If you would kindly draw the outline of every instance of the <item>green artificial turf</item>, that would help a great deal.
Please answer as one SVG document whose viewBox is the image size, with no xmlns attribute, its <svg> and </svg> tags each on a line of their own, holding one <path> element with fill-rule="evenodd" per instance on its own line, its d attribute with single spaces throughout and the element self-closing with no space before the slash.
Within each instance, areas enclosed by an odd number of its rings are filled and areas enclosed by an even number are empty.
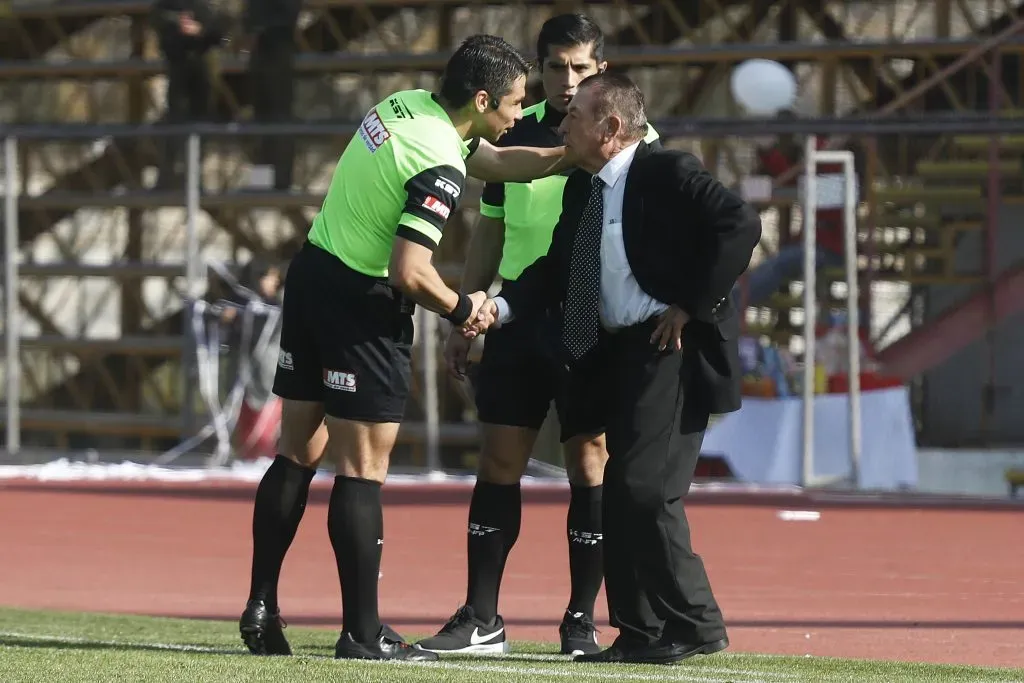
<svg viewBox="0 0 1024 683">
<path fill-rule="evenodd" d="M 427 683 L 453 683 L 589 681 L 676 681 L 714 683 L 879 682 L 926 681 L 930 683 L 979 681 L 1004 682 L 1024 680 L 1021 671 L 965 667 L 803 657 L 789 657 L 725 653 L 703 656 L 670 667 L 578 664 L 558 654 L 551 644 L 513 642 L 513 653 L 503 657 L 447 657 L 437 663 L 391 663 L 334 661 L 335 631 L 290 627 L 285 631 L 296 654 L 291 657 L 253 657 L 244 650 L 234 622 L 225 622 L 95 614 L 0 609 L 0 679 L 3 683 L 154 682 L 232 682 L 311 683 L 321 681 L 413 681 Z"/>
</svg>

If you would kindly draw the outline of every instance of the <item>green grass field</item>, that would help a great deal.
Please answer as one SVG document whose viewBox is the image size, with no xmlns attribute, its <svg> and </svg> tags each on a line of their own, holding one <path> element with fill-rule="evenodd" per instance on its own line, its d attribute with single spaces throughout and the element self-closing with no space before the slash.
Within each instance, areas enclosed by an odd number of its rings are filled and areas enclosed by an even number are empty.
<svg viewBox="0 0 1024 683">
<path fill-rule="evenodd" d="M 596 681 L 676 681 L 714 683 L 875 682 L 1022 681 L 1022 671 L 829 659 L 720 653 L 669 667 L 580 665 L 560 656 L 550 644 L 514 643 L 515 653 L 504 658 L 482 657 L 445 658 L 441 663 L 418 664 L 360 663 L 333 660 L 333 646 L 337 634 L 331 630 L 292 628 L 286 630 L 297 656 L 289 658 L 257 658 L 246 654 L 238 637 L 235 623 L 105 615 L 0 609 L 0 680 L 4 683 L 143 682 L 220 682 L 271 681 L 275 683 L 330 681 L 414 681 L 427 683 L 546 682 L 573 680 Z"/>
</svg>

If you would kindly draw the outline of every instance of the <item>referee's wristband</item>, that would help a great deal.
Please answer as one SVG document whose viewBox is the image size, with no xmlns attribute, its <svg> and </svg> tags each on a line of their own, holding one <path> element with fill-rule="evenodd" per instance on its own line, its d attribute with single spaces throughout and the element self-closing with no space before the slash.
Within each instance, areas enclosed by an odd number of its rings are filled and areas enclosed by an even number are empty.
<svg viewBox="0 0 1024 683">
<path fill-rule="evenodd" d="M 460 293 L 458 302 L 452 311 L 441 316 L 450 322 L 454 325 L 462 325 L 469 317 L 472 312 L 473 306 L 472 301 L 468 295 L 464 293 Z"/>
</svg>

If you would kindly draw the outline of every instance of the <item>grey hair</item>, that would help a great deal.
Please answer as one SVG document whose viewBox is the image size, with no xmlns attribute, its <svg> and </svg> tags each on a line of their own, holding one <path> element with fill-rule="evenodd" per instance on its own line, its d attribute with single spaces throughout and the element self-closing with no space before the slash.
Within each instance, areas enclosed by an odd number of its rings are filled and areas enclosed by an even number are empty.
<svg viewBox="0 0 1024 683">
<path fill-rule="evenodd" d="M 595 89 L 595 118 L 602 119 L 613 114 L 620 118 L 625 126 L 621 136 L 631 142 L 643 139 L 646 135 L 648 123 L 646 115 L 644 95 L 638 86 L 625 74 L 606 71 L 589 76 L 579 84 L 577 92 L 584 88 Z"/>
</svg>

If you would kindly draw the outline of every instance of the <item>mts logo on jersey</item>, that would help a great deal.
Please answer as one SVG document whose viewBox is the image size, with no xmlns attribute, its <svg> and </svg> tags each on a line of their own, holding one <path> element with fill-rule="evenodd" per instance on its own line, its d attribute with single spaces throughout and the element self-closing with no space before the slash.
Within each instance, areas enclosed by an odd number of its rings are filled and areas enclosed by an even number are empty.
<svg viewBox="0 0 1024 683">
<path fill-rule="evenodd" d="M 284 370 L 294 370 L 293 357 L 291 353 L 283 350 L 279 350 L 278 366 Z"/>
<path fill-rule="evenodd" d="M 459 197 L 461 192 L 459 186 L 455 183 L 448 179 L 443 177 L 438 177 L 435 182 L 435 187 L 455 198 Z"/>
<path fill-rule="evenodd" d="M 390 137 L 390 133 L 375 110 L 370 111 L 362 121 L 359 131 L 360 137 L 370 152 L 375 153 Z"/>
<path fill-rule="evenodd" d="M 445 220 L 449 219 L 450 211 L 448 206 L 438 198 L 428 195 L 424 200 L 422 205 Z"/>
<path fill-rule="evenodd" d="M 356 392 L 356 378 L 355 374 L 335 370 L 323 369 L 323 383 L 327 388 L 341 391 L 352 392 Z"/>
</svg>

